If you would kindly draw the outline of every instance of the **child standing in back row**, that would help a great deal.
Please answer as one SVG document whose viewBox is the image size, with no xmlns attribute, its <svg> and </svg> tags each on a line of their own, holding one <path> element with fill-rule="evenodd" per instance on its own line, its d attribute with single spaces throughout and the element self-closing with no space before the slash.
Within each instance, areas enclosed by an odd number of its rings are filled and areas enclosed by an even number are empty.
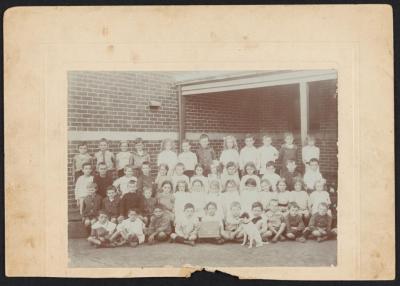
<svg viewBox="0 0 400 286">
<path fill-rule="evenodd" d="M 281 148 L 279 152 L 279 159 L 281 166 L 280 173 L 282 177 L 283 174 L 287 169 L 286 165 L 288 160 L 292 160 L 296 162 L 297 160 L 297 154 L 298 150 L 297 146 L 293 143 L 294 138 L 292 133 L 288 132 L 289 133 L 285 133 L 284 138 L 285 143 L 281 146 Z"/>
<path fill-rule="evenodd" d="M 98 167 L 99 163 L 105 163 L 107 167 L 107 173 L 111 176 L 113 176 L 115 162 L 115 158 L 114 154 L 110 151 L 108 149 L 108 142 L 105 138 L 101 138 L 99 144 L 99 151 L 95 153 L 96 165 L 96 170 Z"/>
<path fill-rule="evenodd" d="M 73 171 L 74 182 L 75 184 L 77 180 L 81 175 L 82 177 L 83 173 L 82 168 L 84 163 L 90 163 L 92 166 L 93 161 L 93 157 L 88 154 L 87 143 L 85 142 L 81 142 L 78 146 L 78 148 L 79 154 L 75 155 L 73 159 L 73 163 L 72 167 Z"/>
<path fill-rule="evenodd" d="M 242 175 L 245 175 L 246 171 L 245 172 L 245 167 L 247 163 L 252 162 L 256 168 L 256 172 L 259 165 L 259 158 L 257 149 L 254 146 L 255 139 L 254 138 L 251 134 L 247 134 L 245 137 L 245 145 L 240 151 L 240 163 L 239 161 L 240 168 Z"/>
<path fill-rule="evenodd" d="M 235 137 L 230 135 L 225 137 L 224 138 L 223 150 L 220 157 L 220 161 L 224 170 L 224 174 L 226 171 L 227 165 L 230 161 L 231 162 L 235 163 L 237 169 L 239 166 L 239 155 L 237 142 Z"/>
<path fill-rule="evenodd" d="M 306 137 L 306 144 L 302 149 L 302 160 L 305 167 L 305 171 L 307 170 L 310 160 L 314 158 L 315 159 L 319 160 L 320 158 L 320 149 L 316 146 L 315 145 L 315 137 L 310 135 Z"/>
<path fill-rule="evenodd" d="M 197 157 L 195 153 L 191 152 L 190 147 L 191 149 L 190 142 L 186 139 L 182 141 L 182 151 L 178 156 L 178 162 L 182 163 L 184 166 L 184 170 L 185 168 L 184 174 L 189 178 L 193 177 L 194 172 L 194 168 L 197 163 Z"/>
<path fill-rule="evenodd" d="M 207 134 L 202 134 L 199 139 L 199 143 L 200 145 L 196 153 L 197 155 L 198 160 L 198 164 L 202 165 L 204 169 L 203 175 L 207 176 L 210 171 L 210 167 L 212 163 L 212 161 L 216 159 L 216 155 L 214 149 L 210 146 L 209 145 L 209 138 Z"/>
<path fill-rule="evenodd" d="M 168 171 L 167 175 L 171 176 L 173 172 L 178 161 L 178 157 L 175 151 L 175 145 L 173 140 L 169 138 L 162 140 L 161 147 L 162 151 L 158 154 L 157 162 L 157 166 L 159 166 L 162 164 L 166 164 L 168 167 Z"/>
<path fill-rule="evenodd" d="M 120 147 L 121 151 L 116 155 L 116 165 L 118 177 L 120 177 L 124 176 L 124 170 L 125 166 L 131 164 L 129 163 L 133 160 L 132 156 L 133 157 L 132 153 L 128 151 L 129 145 L 128 141 L 125 140 L 120 142 Z"/>
<path fill-rule="evenodd" d="M 258 148 L 260 165 L 259 167 L 260 171 L 260 175 L 264 175 L 266 171 L 266 163 L 271 161 L 274 162 L 278 159 L 279 155 L 278 151 L 275 147 L 271 145 L 272 141 L 272 137 L 268 135 L 264 135 L 263 138 L 263 146 L 262 146 Z"/>
<path fill-rule="evenodd" d="M 141 167 L 143 162 L 148 161 L 150 161 L 150 156 L 144 148 L 144 143 L 142 139 L 140 137 L 135 140 L 135 146 L 134 144 L 135 149 L 132 154 L 130 165 L 134 165 L 133 166 L 135 170 L 140 170 Z"/>
</svg>

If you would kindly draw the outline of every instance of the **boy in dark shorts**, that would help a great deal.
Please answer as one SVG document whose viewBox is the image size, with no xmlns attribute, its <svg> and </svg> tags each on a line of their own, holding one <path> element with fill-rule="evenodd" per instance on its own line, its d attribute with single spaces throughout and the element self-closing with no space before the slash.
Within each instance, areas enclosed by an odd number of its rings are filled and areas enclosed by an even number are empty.
<svg viewBox="0 0 400 286">
<path fill-rule="evenodd" d="M 298 213 L 299 207 L 296 202 L 293 202 L 289 204 L 289 213 L 285 216 L 286 232 L 286 237 L 291 240 L 295 240 L 299 242 L 305 242 L 306 240 L 303 235 L 303 232 L 305 228 L 304 223 L 302 219 L 302 215 Z"/>
</svg>

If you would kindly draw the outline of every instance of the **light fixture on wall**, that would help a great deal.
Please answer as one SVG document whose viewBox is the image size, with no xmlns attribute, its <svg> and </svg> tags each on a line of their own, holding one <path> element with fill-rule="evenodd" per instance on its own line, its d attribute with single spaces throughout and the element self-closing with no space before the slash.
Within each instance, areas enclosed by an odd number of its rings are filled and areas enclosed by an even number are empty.
<svg viewBox="0 0 400 286">
<path fill-rule="evenodd" d="M 149 103 L 149 107 L 152 109 L 157 109 L 161 107 L 161 102 L 159 101 L 150 100 Z"/>
</svg>

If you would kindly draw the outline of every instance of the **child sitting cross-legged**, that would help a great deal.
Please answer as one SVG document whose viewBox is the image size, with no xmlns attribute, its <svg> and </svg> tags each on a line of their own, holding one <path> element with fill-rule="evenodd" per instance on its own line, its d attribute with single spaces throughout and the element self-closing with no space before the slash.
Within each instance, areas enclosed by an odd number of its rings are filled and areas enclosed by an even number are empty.
<svg viewBox="0 0 400 286">
<path fill-rule="evenodd" d="M 265 217 L 263 221 L 262 229 L 261 229 L 260 233 L 264 241 L 268 241 L 267 242 L 271 239 L 272 242 L 276 242 L 279 240 L 286 240 L 283 234 L 286 225 L 284 217 L 278 205 L 278 201 L 274 199 L 270 201 L 269 211 L 265 213 Z"/>
<path fill-rule="evenodd" d="M 164 207 L 161 205 L 155 205 L 153 214 L 150 219 L 150 223 L 147 232 L 148 237 L 147 239 L 149 244 L 153 244 L 158 241 L 158 242 L 165 241 L 169 238 L 172 232 L 171 219 L 170 215 L 164 211 Z"/>
<path fill-rule="evenodd" d="M 308 226 L 303 233 L 306 238 L 316 238 L 318 242 L 321 242 L 328 239 L 336 236 L 336 230 L 332 230 L 331 227 L 332 221 L 332 217 L 327 213 L 328 209 L 328 204 L 322 202 L 318 206 L 318 212 L 312 215 Z"/>
<path fill-rule="evenodd" d="M 295 202 L 293 202 L 289 204 L 289 213 L 285 216 L 286 226 L 286 237 L 291 240 L 295 240 L 299 242 L 305 242 L 306 240 L 303 235 L 303 232 L 305 228 L 304 223 L 302 217 L 302 215 L 298 213 L 299 207 Z"/>
<path fill-rule="evenodd" d="M 237 242 L 242 242 L 243 236 L 243 232 L 240 227 L 241 203 L 237 201 L 233 201 L 230 206 L 230 211 L 226 217 L 224 221 L 224 231 L 222 232 L 222 236 L 225 240 Z"/>
<path fill-rule="evenodd" d="M 91 229 L 91 233 L 87 240 L 92 244 L 96 246 L 97 247 L 113 247 L 113 245 L 110 241 L 110 239 L 116 228 L 116 224 L 110 221 L 109 221 L 107 213 L 103 211 L 99 211 L 98 219 L 96 223 L 93 224 Z"/>
<path fill-rule="evenodd" d="M 143 243 L 145 239 L 144 230 L 144 223 L 139 219 L 138 214 L 135 210 L 131 209 L 128 212 L 128 218 L 119 223 L 117 227 L 117 231 L 112 235 L 110 239 L 114 246 L 122 246 L 127 244 L 131 246 L 131 247 L 135 247 Z"/>
<path fill-rule="evenodd" d="M 223 223 L 221 218 L 217 214 L 217 204 L 213 202 L 209 202 L 204 206 L 204 211 L 205 215 L 201 220 L 199 230 L 199 238 L 201 242 L 205 242 L 219 244 L 223 244 L 224 240 L 222 237 L 223 227 Z"/>
<path fill-rule="evenodd" d="M 251 221 L 256 227 L 259 231 L 261 230 L 263 222 L 263 207 L 261 203 L 259 202 L 254 202 L 251 207 L 252 211 L 252 216 Z"/>
<path fill-rule="evenodd" d="M 186 203 L 184 207 L 184 216 L 175 222 L 175 232 L 171 234 L 171 241 L 169 242 L 174 242 L 186 244 L 193 246 L 195 245 L 195 241 L 197 238 L 197 234 L 199 227 L 199 222 L 198 218 L 194 214 L 194 209 L 195 211 L 194 205 L 190 203 Z"/>
</svg>

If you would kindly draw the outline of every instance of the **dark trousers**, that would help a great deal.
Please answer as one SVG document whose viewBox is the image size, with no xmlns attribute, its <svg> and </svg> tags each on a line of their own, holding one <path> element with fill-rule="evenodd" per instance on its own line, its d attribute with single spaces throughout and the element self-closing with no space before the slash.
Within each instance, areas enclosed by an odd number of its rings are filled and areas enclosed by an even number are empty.
<svg viewBox="0 0 400 286">
<path fill-rule="evenodd" d="M 119 169 L 117 173 L 118 178 L 124 176 L 125 174 L 124 173 L 124 169 Z"/>
<path fill-rule="evenodd" d="M 184 170 L 184 175 L 188 176 L 190 179 L 194 174 L 194 170 L 186 170 L 185 172 Z"/>
</svg>

